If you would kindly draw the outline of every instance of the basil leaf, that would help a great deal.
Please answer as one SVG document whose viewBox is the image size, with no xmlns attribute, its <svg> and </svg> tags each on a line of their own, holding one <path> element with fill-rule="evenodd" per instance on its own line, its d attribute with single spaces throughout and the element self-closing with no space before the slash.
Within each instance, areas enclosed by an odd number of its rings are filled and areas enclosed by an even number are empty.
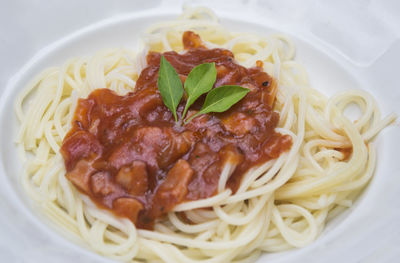
<svg viewBox="0 0 400 263">
<path fill-rule="evenodd" d="M 182 115 L 182 120 L 184 117 L 188 109 L 202 94 L 206 93 L 212 89 L 212 87 L 216 80 L 217 73 L 215 63 L 205 63 L 200 65 L 199 65 L 192 69 L 184 83 L 184 87 L 186 91 L 188 96 L 185 108 Z"/>
<path fill-rule="evenodd" d="M 161 58 L 157 85 L 162 97 L 164 103 L 172 112 L 176 122 L 178 121 L 176 111 L 176 109 L 183 95 L 183 90 L 182 83 L 178 74 L 169 62 L 162 56 Z"/>
<path fill-rule="evenodd" d="M 201 110 L 194 115 L 189 118 L 185 123 L 189 122 L 194 118 L 202 114 L 205 114 L 211 112 L 223 112 L 227 110 L 232 106 L 239 101 L 250 91 L 249 89 L 234 85 L 228 85 L 224 86 L 221 86 L 217 88 L 211 90 L 207 95 L 203 106 Z"/>
</svg>

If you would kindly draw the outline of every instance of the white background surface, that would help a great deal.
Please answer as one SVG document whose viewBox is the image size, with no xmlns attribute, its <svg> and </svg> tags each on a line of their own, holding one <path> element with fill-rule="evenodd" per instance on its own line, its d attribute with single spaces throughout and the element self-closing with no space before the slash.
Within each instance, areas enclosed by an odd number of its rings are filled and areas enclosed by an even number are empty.
<svg viewBox="0 0 400 263">
<path fill-rule="evenodd" d="M 311 0 L 295 1 L 288 0 L 278 1 L 165 1 L 151 0 L 141 1 L 127 0 L 119 1 L 97 0 L 55 0 L 51 1 L 31 0 L 21 0 L 3 1 L 0 10 L 0 91 L 2 95 L 0 143 L 0 172 L 0 262 L 111 262 L 70 242 L 46 225 L 46 220 L 33 213 L 18 185 L 18 164 L 10 137 L 14 131 L 12 100 L 17 91 L 28 77 L 51 65 L 59 65 L 67 58 L 74 55 L 91 54 L 92 47 L 116 47 L 119 40 L 122 46 L 130 45 L 130 36 L 117 34 L 127 32 L 125 27 L 137 14 L 147 17 L 179 13 L 183 3 L 212 7 L 227 25 L 232 28 L 260 31 L 264 27 L 286 32 L 298 39 L 298 58 L 309 70 L 311 81 L 314 87 L 328 94 L 347 88 L 363 88 L 372 93 L 378 101 L 384 113 L 395 112 L 399 115 L 400 91 L 398 62 L 400 58 L 400 1 L 359 0 L 355 1 L 322 1 Z M 400 262 L 400 145 L 400 127 L 398 123 L 383 131 L 376 141 L 378 148 L 378 165 L 375 178 L 354 206 L 330 224 L 318 240 L 306 248 L 265 256 L 258 262 Z M 51 44 L 87 26 L 101 22 L 84 32 L 62 48 L 47 48 Z M 239 22 L 234 23 L 231 19 L 255 23 L 254 28 Z M 134 24 L 132 24 L 132 35 L 139 36 Z M 85 38 L 86 32 L 96 32 Z M 23 66 L 31 60 L 31 66 Z"/>
</svg>

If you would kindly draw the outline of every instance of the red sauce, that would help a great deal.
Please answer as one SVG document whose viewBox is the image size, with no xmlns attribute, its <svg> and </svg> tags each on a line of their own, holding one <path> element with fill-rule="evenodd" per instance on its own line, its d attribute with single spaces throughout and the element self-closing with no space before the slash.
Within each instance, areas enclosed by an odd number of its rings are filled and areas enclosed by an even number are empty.
<svg viewBox="0 0 400 263">
<path fill-rule="evenodd" d="M 343 155 L 342 161 L 346 161 L 349 160 L 353 152 L 353 148 L 351 147 L 347 147 L 349 148 L 336 148 L 334 149 L 342 153 Z"/>
<path fill-rule="evenodd" d="M 291 139 L 274 131 L 280 115 L 272 110 L 276 89 L 275 81 L 262 70 L 262 62 L 257 62 L 257 67 L 251 68 L 242 67 L 235 62 L 232 52 L 224 49 L 208 49 L 203 46 L 199 36 L 191 32 L 184 32 L 183 41 L 186 52 L 181 55 L 173 51 L 162 53 L 180 75 L 183 83 L 193 66 L 214 61 L 217 69 L 217 79 L 214 87 L 228 84 L 245 86 L 251 90 L 242 100 L 224 113 L 201 115 L 184 126 L 177 126 L 172 114 L 164 105 L 157 87 L 158 73 L 161 53 L 150 52 L 147 56 L 148 66 L 142 71 L 137 81 L 135 91 L 120 97 L 109 89 L 99 89 L 94 91 L 85 99 L 79 99 L 72 123 L 72 128 L 64 139 L 61 149 L 67 172 L 66 177 L 82 192 L 87 195 L 99 206 L 110 210 L 118 215 L 130 218 L 139 228 L 152 228 L 155 220 L 172 210 L 174 206 L 182 202 L 205 198 L 216 194 L 219 177 L 224 165 L 228 161 L 237 165 L 227 184 L 230 189 L 236 192 L 243 174 L 250 168 L 276 157 L 291 147 Z M 188 116 L 192 115 L 201 108 L 204 98 L 202 97 L 189 109 Z M 179 118 L 182 113 L 185 103 L 184 98 L 177 110 Z"/>
</svg>

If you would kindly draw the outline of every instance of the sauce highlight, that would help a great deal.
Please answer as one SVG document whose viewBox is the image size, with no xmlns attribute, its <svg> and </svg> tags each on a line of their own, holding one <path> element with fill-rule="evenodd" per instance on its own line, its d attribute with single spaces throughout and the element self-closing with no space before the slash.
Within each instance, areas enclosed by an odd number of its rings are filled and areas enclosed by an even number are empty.
<svg viewBox="0 0 400 263">
<path fill-rule="evenodd" d="M 99 206 L 131 220 L 140 228 L 152 228 L 156 219 L 162 217 L 176 205 L 182 202 L 206 198 L 216 194 L 220 174 L 227 161 L 236 167 L 226 184 L 233 192 L 238 189 L 243 174 L 252 167 L 278 157 L 281 153 L 291 148 L 291 137 L 274 132 L 279 120 L 279 114 L 272 110 L 277 87 L 273 79 L 262 70 L 262 62 L 258 61 L 256 67 L 246 68 L 236 63 L 232 52 L 225 49 L 208 49 L 204 47 L 199 36 L 189 30 L 183 34 L 183 41 L 186 52 L 181 54 L 171 51 L 162 54 L 171 64 L 184 82 L 192 68 L 202 63 L 215 62 L 218 77 L 213 87 L 224 85 L 240 85 L 251 90 L 244 98 L 225 112 L 201 115 L 184 126 L 177 126 L 172 114 L 164 104 L 157 87 L 157 80 L 161 54 L 151 51 L 147 56 L 147 66 L 140 74 L 134 91 L 120 97 L 109 89 L 99 89 L 94 91 L 85 99 L 79 99 L 74 116 L 71 129 L 64 139 L 61 149 L 67 173 L 66 177 L 83 193 L 87 195 Z M 206 96 L 201 96 L 189 109 L 187 118 L 200 110 Z M 177 113 L 180 118 L 184 108 L 185 95 L 177 109 Z"/>
</svg>

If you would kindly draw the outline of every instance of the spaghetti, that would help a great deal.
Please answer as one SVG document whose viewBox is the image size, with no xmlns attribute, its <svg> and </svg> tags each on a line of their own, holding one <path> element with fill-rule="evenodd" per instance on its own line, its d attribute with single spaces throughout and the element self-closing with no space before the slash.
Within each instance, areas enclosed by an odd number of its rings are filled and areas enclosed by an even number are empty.
<svg viewBox="0 0 400 263">
<path fill-rule="evenodd" d="M 373 175 L 376 158 L 375 150 L 371 141 L 378 132 L 395 120 L 394 114 L 382 119 L 376 103 L 369 94 L 361 90 L 350 90 L 328 98 L 310 87 L 305 69 L 294 61 L 295 49 L 293 42 L 284 35 L 273 35 L 266 37 L 243 33 L 231 33 L 223 28 L 214 14 L 207 9 L 198 8 L 185 10 L 179 19 L 154 25 L 148 29 L 144 38 L 145 48 L 140 54 L 130 50 L 107 50 L 90 57 L 72 59 L 59 68 L 48 69 L 34 79 L 15 101 L 16 113 L 21 125 L 17 140 L 18 146 L 25 154 L 26 164 L 22 183 L 30 197 L 39 204 L 45 214 L 65 231 L 100 254 L 123 261 L 150 262 L 254 262 L 262 252 L 274 252 L 307 245 L 317 238 L 328 219 L 345 207 L 349 207 Z M 181 35 L 187 29 L 199 33 L 207 48 L 223 48 L 231 50 L 241 65 L 252 68 L 258 60 L 263 62 L 264 70 L 278 82 L 275 107 L 280 116 L 277 132 L 291 137 L 292 145 L 289 151 L 250 170 L 245 173 L 235 193 L 225 187 L 230 170 L 222 170 L 218 184 L 218 193 L 208 198 L 177 204 L 164 220 L 157 221 L 153 230 L 137 229 L 130 219 L 117 217 L 106 210 L 98 208 L 88 197 L 80 193 L 65 177 L 66 172 L 60 152 L 62 141 L 71 127 L 71 122 L 78 98 L 85 98 L 95 89 L 106 88 L 123 95 L 133 90 L 140 72 L 146 65 L 145 56 L 149 50 L 160 52 L 172 50 L 182 51 Z M 349 104 L 356 104 L 362 113 L 357 122 L 350 122 L 343 113 Z"/>
</svg>

